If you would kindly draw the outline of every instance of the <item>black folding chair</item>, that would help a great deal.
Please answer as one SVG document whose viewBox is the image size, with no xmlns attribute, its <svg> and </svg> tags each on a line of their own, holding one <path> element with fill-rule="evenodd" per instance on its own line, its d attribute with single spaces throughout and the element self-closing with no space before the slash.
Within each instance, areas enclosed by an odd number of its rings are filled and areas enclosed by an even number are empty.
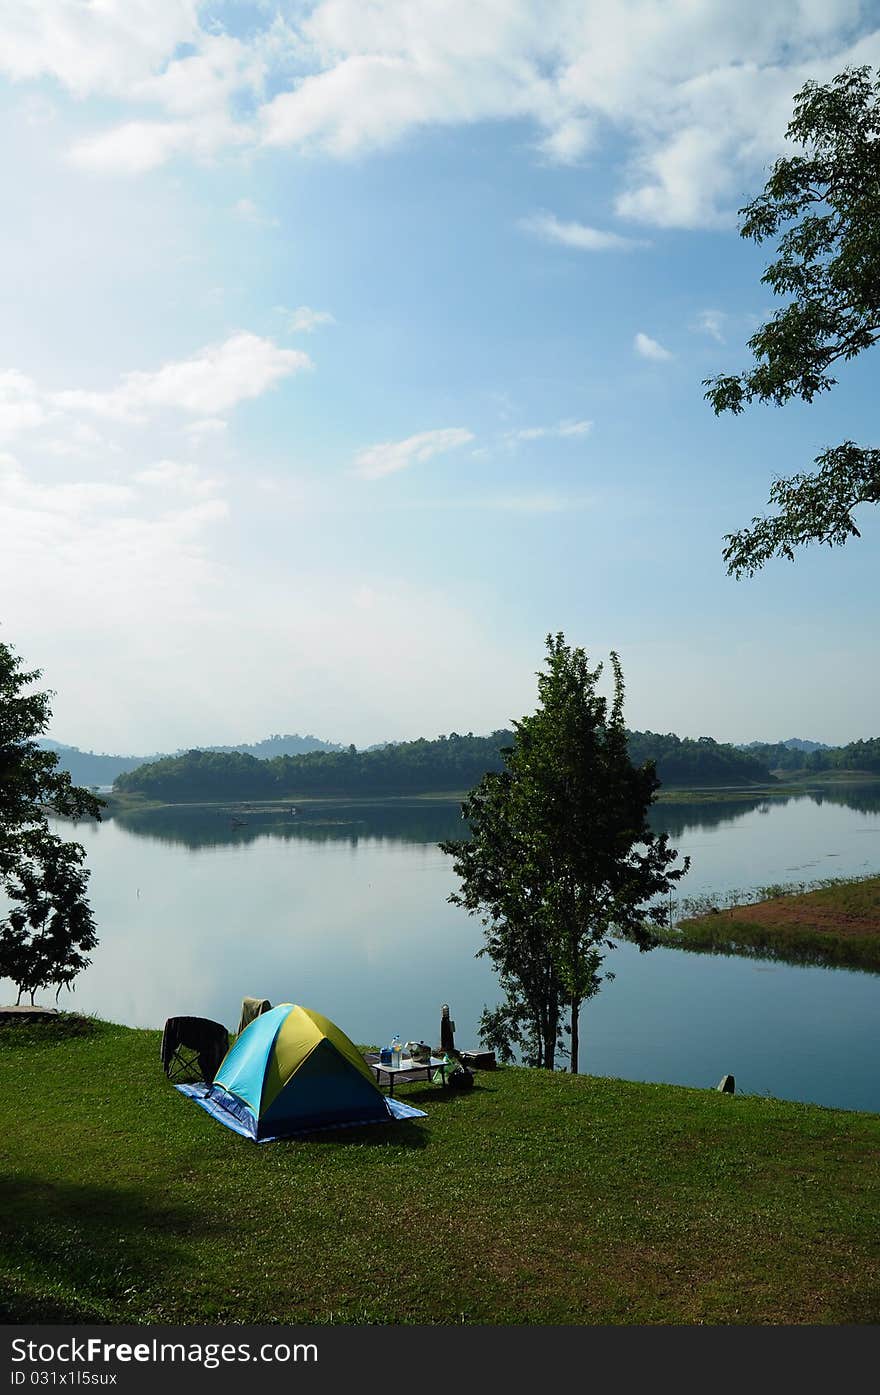
<svg viewBox="0 0 880 1395">
<path fill-rule="evenodd" d="M 200 1081 L 210 1085 L 229 1047 L 229 1035 L 225 1026 L 211 1020 L 197 1017 L 176 1017 L 166 1020 L 161 1045 L 161 1058 L 164 1071 L 169 1081 L 176 1084 Z"/>
</svg>

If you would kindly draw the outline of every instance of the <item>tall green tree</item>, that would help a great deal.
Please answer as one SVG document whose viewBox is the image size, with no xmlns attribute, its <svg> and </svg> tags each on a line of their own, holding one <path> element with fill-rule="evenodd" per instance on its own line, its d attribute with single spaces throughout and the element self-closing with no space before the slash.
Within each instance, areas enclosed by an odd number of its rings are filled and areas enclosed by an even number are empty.
<svg viewBox="0 0 880 1395">
<path fill-rule="evenodd" d="M 636 767 L 629 757 L 623 716 L 624 684 L 618 655 L 611 653 L 614 695 L 611 704 L 597 689 L 604 666 L 591 667 L 584 649 L 569 647 L 561 634 L 548 636 L 545 669 L 538 673 L 538 710 L 514 724 L 514 745 L 504 751 L 505 770 L 485 776 L 461 807 L 473 837 L 439 844 L 452 858 L 461 886 L 449 899 L 483 920 L 485 944 L 482 950 L 496 964 L 506 996 L 504 1007 L 482 1024 L 499 1042 L 506 1029 L 538 1047 L 532 1054 L 537 1064 L 554 1066 L 560 1015 L 567 1011 L 571 1071 L 579 1069 L 579 1015 L 582 1004 L 600 990 L 606 953 L 622 938 L 647 951 L 657 942 L 652 930 L 666 918 L 661 900 L 688 869 L 688 860 L 675 869 L 676 851 L 649 827 L 647 816 L 659 785 L 652 761 Z"/>
<path fill-rule="evenodd" d="M 48 815 L 99 818 L 102 802 L 86 790 L 74 786 L 68 773 L 58 770 L 56 753 L 40 749 L 35 740 L 47 730 L 51 716 L 50 693 L 32 690 L 41 677 L 40 671 L 25 671 L 18 655 L 7 645 L 0 642 L 0 891 L 10 907 L 0 921 L 0 977 L 9 977 L 32 1001 L 37 990 L 54 985 L 57 995 L 89 962 L 88 954 L 98 943 L 86 894 L 88 872 L 83 866 L 85 852 L 80 844 L 60 838 L 49 830 Z"/>
<path fill-rule="evenodd" d="M 809 402 L 836 384 L 829 370 L 872 346 L 880 334 L 880 78 L 867 66 L 847 69 L 825 85 L 809 81 L 794 98 L 794 114 L 786 133 L 799 152 L 776 161 L 762 194 L 741 209 L 741 235 L 758 243 L 778 237 L 775 255 L 761 281 L 788 301 L 748 341 L 756 362 L 748 372 L 705 380 L 706 396 L 717 412 L 739 413 L 752 401 L 782 405 L 796 397 Z M 731 575 L 752 575 L 775 555 L 793 560 L 796 548 L 812 542 L 840 545 L 859 534 L 853 511 L 859 504 L 880 502 L 880 449 L 847 441 L 825 448 L 815 459 L 816 471 L 774 480 L 768 501 L 779 510 L 770 516 L 754 516 L 751 526 L 725 536 L 724 557 Z"/>
<path fill-rule="evenodd" d="M 543 908 L 535 894 L 532 831 L 520 808 L 522 791 L 508 762 L 516 757 L 512 747 L 501 750 L 507 769 L 487 772 L 462 805 L 462 814 L 470 826 L 470 839 L 440 842 L 441 849 L 455 858 L 454 867 L 461 880 L 461 890 L 448 898 L 482 919 L 485 943 L 477 954 L 492 959 L 505 997 L 499 1007 L 484 1010 L 479 1031 L 485 1045 L 495 1049 L 504 1061 L 512 1060 L 516 1048 L 526 1064 L 553 1069 L 562 1041 L 560 1036 L 565 997 Z"/>
</svg>

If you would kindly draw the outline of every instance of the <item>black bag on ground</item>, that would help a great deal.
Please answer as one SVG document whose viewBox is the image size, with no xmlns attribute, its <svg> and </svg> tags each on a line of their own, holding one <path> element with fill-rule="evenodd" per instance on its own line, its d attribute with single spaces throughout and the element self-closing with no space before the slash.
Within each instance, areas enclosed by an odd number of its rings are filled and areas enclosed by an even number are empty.
<svg viewBox="0 0 880 1395">
<path fill-rule="evenodd" d="M 450 1089 L 458 1091 L 466 1091 L 472 1089 L 474 1084 L 474 1076 L 472 1071 L 463 1066 L 461 1066 L 449 1074 L 447 1078 L 447 1084 Z"/>
</svg>

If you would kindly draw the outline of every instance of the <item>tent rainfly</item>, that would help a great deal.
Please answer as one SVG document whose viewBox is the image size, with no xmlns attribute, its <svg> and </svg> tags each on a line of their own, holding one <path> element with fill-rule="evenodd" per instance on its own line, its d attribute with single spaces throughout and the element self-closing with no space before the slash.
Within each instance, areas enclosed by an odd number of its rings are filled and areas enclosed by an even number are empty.
<svg viewBox="0 0 880 1395">
<path fill-rule="evenodd" d="M 212 1085 L 181 1085 L 177 1087 L 221 1123 L 258 1143 L 323 1129 L 390 1122 L 396 1119 L 425 1117 L 424 1112 L 381 1094 L 370 1067 L 343 1031 L 325 1017 L 309 1009 L 284 1003 L 255 1018 L 236 1040 L 219 1067 Z"/>
</svg>

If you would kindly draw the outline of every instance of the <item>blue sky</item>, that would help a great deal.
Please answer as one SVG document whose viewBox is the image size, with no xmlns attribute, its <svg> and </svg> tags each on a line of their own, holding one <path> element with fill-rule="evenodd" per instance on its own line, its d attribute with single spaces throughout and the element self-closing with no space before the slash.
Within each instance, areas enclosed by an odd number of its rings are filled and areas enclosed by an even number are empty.
<svg viewBox="0 0 880 1395">
<path fill-rule="evenodd" d="M 737 237 L 735 209 L 760 189 L 782 141 L 794 93 L 809 76 L 825 81 L 849 63 L 880 63 L 880 8 L 858 3 L 577 2 L 374 0 L 200 6 L 195 0 L 25 0 L 0 15 L 0 102 L 8 209 L 0 234 L 5 271 L 0 329 L 0 632 L 56 689 L 54 735 L 85 748 L 140 752 L 296 730 L 360 744 L 452 730 L 489 731 L 532 708 L 545 634 L 561 630 L 598 660 L 615 647 L 624 663 L 629 725 L 737 741 L 802 735 L 831 742 L 875 734 L 879 669 L 872 627 L 878 583 L 878 519 L 864 509 L 863 538 L 841 550 L 815 549 L 738 584 L 725 575 L 721 537 L 764 509 L 772 476 L 805 468 L 826 444 L 873 441 L 876 357 L 844 367 L 839 386 L 821 402 L 716 419 L 702 397 L 704 376 L 747 366 L 746 338 L 774 306 L 759 279 L 768 254 Z"/>
</svg>

